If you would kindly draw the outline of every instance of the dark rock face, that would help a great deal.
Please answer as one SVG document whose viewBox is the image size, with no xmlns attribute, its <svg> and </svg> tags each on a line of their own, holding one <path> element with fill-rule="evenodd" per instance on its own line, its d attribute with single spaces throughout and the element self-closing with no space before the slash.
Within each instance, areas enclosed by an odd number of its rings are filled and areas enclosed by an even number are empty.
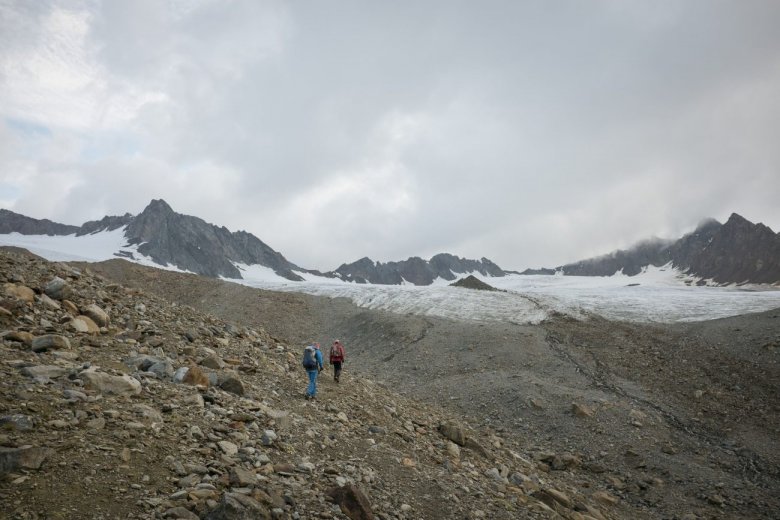
<svg viewBox="0 0 780 520">
<path fill-rule="evenodd" d="M 129 224 L 134 218 L 131 214 L 127 213 L 122 216 L 107 216 L 100 220 L 96 221 L 89 221 L 83 224 L 76 233 L 77 236 L 81 236 L 103 231 L 113 231 Z"/>
<path fill-rule="evenodd" d="M 688 251 L 687 262 L 680 267 L 686 266 L 690 272 L 705 278 L 709 278 L 718 283 L 773 283 L 780 282 L 780 235 L 761 223 L 753 224 L 737 214 L 732 214 L 726 223 L 715 233 L 704 247 L 698 251 Z"/>
<path fill-rule="evenodd" d="M 667 247 L 670 243 L 655 239 L 639 244 L 630 250 L 618 250 L 610 254 L 565 265 L 559 268 L 567 275 L 580 276 L 610 276 L 622 270 L 624 274 L 631 276 L 638 274 L 648 265 L 660 266 L 668 263 Z"/>
<path fill-rule="evenodd" d="M 373 261 L 365 257 L 351 264 L 343 264 L 335 271 L 338 276 L 345 280 L 360 283 L 387 284 L 401 284 L 405 281 L 417 285 L 430 285 L 436 279 L 440 277 L 446 280 L 455 280 L 458 274 L 478 272 L 484 275 L 497 276 L 503 276 L 507 273 L 491 261 L 485 258 L 478 260 L 463 259 L 449 254 L 439 254 L 426 261 L 418 257 L 412 257 L 405 261 L 382 263 Z"/>
<path fill-rule="evenodd" d="M 18 232 L 24 234 L 69 235 L 74 233 L 79 236 L 105 231 L 112 231 L 126 226 L 125 235 L 130 245 L 138 245 L 138 251 L 160 265 L 174 265 L 180 269 L 211 277 L 242 278 L 239 269 L 234 266 L 233 262 L 251 265 L 258 264 L 272 268 L 279 275 L 290 280 L 301 281 L 301 277 L 291 270 L 299 268 L 287 260 L 252 234 L 242 231 L 232 233 L 226 228 L 210 224 L 199 218 L 175 213 L 164 200 L 153 200 L 139 215 L 107 216 L 100 220 L 87 222 L 80 227 L 63 225 L 46 220 L 37 220 L 5 210 L 0 210 L 0 233 Z M 117 252 L 117 256 L 133 256 L 127 252 Z"/>
<path fill-rule="evenodd" d="M 79 231 L 80 227 L 56 223 L 46 219 L 35 219 L 4 209 L 0 209 L 0 234 L 8 234 L 13 232 L 17 232 L 24 235 L 67 235 L 75 233 Z"/>
<path fill-rule="evenodd" d="M 130 245 L 139 245 L 138 251 L 162 265 L 171 264 L 185 270 L 212 277 L 241 278 L 240 270 L 231 263 L 260 264 L 272 268 L 278 274 L 288 279 L 298 281 L 303 279 L 291 271 L 296 265 L 289 262 L 280 254 L 252 235 L 243 231 L 232 233 L 225 227 L 217 227 L 196 217 L 175 213 L 164 200 L 153 200 L 142 213 L 132 219 L 127 228 L 125 234 Z"/>
<path fill-rule="evenodd" d="M 628 250 L 620 250 L 607 255 L 564 265 L 554 269 L 527 270 L 522 274 L 550 274 L 560 270 L 566 275 L 595 276 L 610 276 L 620 271 L 631 276 L 638 274 L 644 267 L 651 266 L 659 267 L 668 263 L 686 273 L 721 284 L 738 283 L 780 283 L 780 235 L 763 224 L 754 224 L 736 214 L 732 214 L 724 225 L 714 220 L 705 221 L 694 231 L 673 242 L 655 239 L 641 243 Z"/>
</svg>

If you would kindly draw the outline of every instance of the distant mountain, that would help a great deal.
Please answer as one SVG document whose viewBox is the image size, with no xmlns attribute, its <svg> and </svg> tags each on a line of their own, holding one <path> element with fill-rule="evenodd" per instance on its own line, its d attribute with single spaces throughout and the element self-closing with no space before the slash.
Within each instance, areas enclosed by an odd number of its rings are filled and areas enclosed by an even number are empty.
<svg viewBox="0 0 780 520">
<path fill-rule="evenodd" d="M 418 257 L 412 257 L 403 261 L 382 263 L 374 261 L 366 257 L 350 264 L 344 264 L 335 270 L 335 274 L 345 281 L 353 281 L 359 283 L 388 284 L 401 284 L 405 282 L 417 285 L 430 285 L 439 277 L 449 281 L 457 279 L 459 274 L 466 274 L 477 272 L 486 276 L 505 276 L 506 272 L 491 261 L 485 258 L 478 260 L 465 259 L 449 254 L 444 253 L 433 256 L 428 262 Z"/>
<path fill-rule="evenodd" d="M 720 284 L 740 283 L 780 283 L 780 235 L 763 224 L 754 224 L 734 212 L 724 225 L 712 219 L 700 223 L 696 230 L 676 240 L 653 239 L 642 242 L 627 250 L 619 250 L 609 254 L 553 268 L 526 270 L 521 274 L 549 274 L 560 272 L 566 275 L 593 276 L 610 276 L 619 272 L 632 276 L 639 273 L 648 266 L 660 267 L 671 262 L 672 266 L 690 275 Z"/>
<path fill-rule="evenodd" d="M 15 232 L 26 235 L 46 235 L 51 236 L 72 234 L 78 232 L 80 228 L 76 226 L 66 225 L 53 222 L 47 219 L 40 220 L 32 218 L 4 209 L 0 209 L 0 234 L 7 234 Z"/>
<path fill-rule="evenodd" d="M 26 235 L 69 235 L 84 236 L 124 228 L 125 246 L 116 251 L 115 255 L 134 260 L 136 254 L 144 255 L 159 265 L 171 265 L 183 270 L 210 277 L 242 278 L 240 270 L 233 264 L 260 265 L 271 268 L 278 275 L 290 280 L 299 281 L 304 279 L 292 270 L 303 271 L 253 235 L 243 231 L 231 232 L 226 227 L 218 227 L 199 218 L 177 213 L 163 200 L 154 200 L 138 215 L 108 216 L 98 221 L 90 221 L 79 227 L 54 223 L 48 220 L 37 220 L 6 210 L 0 210 L 0 233 L 6 234 L 16 232 Z"/>
</svg>

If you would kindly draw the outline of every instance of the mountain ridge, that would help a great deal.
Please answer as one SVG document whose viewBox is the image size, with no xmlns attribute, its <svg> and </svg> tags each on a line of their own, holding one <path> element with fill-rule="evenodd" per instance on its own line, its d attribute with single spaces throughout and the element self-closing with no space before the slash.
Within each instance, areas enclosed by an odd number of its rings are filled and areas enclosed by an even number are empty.
<svg viewBox="0 0 780 520">
<path fill-rule="evenodd" d="M 667 240 L 654 238 L 639 242 L 627 249 L 621 250 L 552 268 L 528 269 L 520 274 L 551 274 L 560 273 L 571 276 L 611 276 L 621 272 L 626 275 L 633 276 L 650 266 L 659 267 L 669 264 L 684 273 L 699 278 L 701 284 L 709 280 L 719 285 L 749 283 L 774 284 L 780 282 L 780 235 L 761 223 L 754 224 L 737 213 L 733 213 L 723 225 L 715 219 L 705 219 L 691 232 L 676 240 Z"/>
<path fill-rule="evenodd" d="M 209 223 L 198 217 L 176 213 L 164 199 L 153 199 L 139 215 L 108 216 L 76 226 L 57 223 L 47 219 L 35 219 L 0 208 L 0 234 L 46 235 L 51 236 L 73 235 L 79 237 L 123 229 L 127 243 L 114 252 L 114 256 L 140 261 L 140 255 L 163 267 L 174 266 L 181 270 L 215 278 L 242 279 L 243 266 L 262 266 L 271 269 L 276 275 L 291 281 L 303 281 L 305 274 L 357 283 L 432 285 L 436 280 L 455 281 L 459 276 L 477 273 L 494 278 L 518 272 L 504 270 L 487 258 L 473 260 L 446 253 L 439 253 L 428 260 L 415 256 L 399 261 L 380 262 L 365 257 L 327 272 L 303 268 L 293 263 L 254 235 L 243 230 L 232 232 L 227 228 Z M 652 238 L 638 242 L 629 248 L 551 268 L 527 269 L 520 274 L 588 276 L 637 275 L 649 267 L 671 266 L 692 277 L 698 278 L 700 284 L 712 283 L 721 285 L 751 283 L 780 284 L 780 235 L 761 223 L 755 224 L 734 212 L 723 225 L 715 219 L 705 219 L 691 232 L 676 240 Z"/>
<path fill-rule="evenodd" d="M 138 262 L 140 254 L 163 267 L 174 266 L 181 270 L 214 278 L 242 279 L 242 266 L 263 266 L 271 269 L 279 276 L 291 281 L 304 281 L 302 273 L 360 283 L 429 285 L 439 278 L 450 281 L 455 280 L 457 276 L 476 272 L 491 276 L 503 276 L 507 273 L 487 258 L 472 260 L 445 253 L 433 256 L 429 261 L 415 256 L 403 261 L 375 262 L 366 257 L 349 264 L 345 263 L 335 270 L 326 272 L 303 268 L 293 263 L 254 235 L 243 230 L 232 232 L 227 228 L 209 223 L 198 217 L 176 213 L 164 199 L 153 199 L 139 215 L 106 216 L 99 220 L 89 221 L 80 226 L 59 224 L 46 219 L 38 220 L 6 210 L 0 210 L 0 233 L 18 232 L 25 235 L 45 235 L 52 236 L 73 235 L 80 237 L 123 228 L 126 245 L 114 252 L 114 256 Z"/>
</svg>

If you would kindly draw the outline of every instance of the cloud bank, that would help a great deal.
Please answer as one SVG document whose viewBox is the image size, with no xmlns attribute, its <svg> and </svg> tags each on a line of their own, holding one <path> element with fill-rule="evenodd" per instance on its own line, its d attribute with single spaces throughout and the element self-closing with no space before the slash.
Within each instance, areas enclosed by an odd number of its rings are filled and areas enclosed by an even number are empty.
<svg viewBox="0 0 780 520">
<path fill-rule="evenodd" d="M 28 215 L 76 225 L 108 214 L 139 213 L 151 198 L 165 198 L 176 211 L 253 233 L 299 265 L 327 270 L 364 256 L 384 261 L 447 252 L 469 257 L 487 256 L 507 269 L 557 265 L 625 246 L 652 235 L 675 238 L 707 216 L 725 220 L 732 211 L 780 231 L 780 148 L 775 143 L 780 127 L 780 5 L 776 2 L 675 1 L 513 2 L 319 2 L 305 3 L 242 1 L 0 1 L 0 206 Z"/>
</svg>

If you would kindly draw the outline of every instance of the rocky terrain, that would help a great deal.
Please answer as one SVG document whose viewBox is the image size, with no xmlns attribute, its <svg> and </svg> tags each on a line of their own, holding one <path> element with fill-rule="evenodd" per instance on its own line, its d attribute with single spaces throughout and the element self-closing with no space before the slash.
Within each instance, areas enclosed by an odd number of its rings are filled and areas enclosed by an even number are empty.
<svg viewBox="0 0 780 520">
<path fill-rule="evenodd" d="M 488 425 L 440 404 L 422 401 L 349 371 L 338 386 L 323 372 L 317 401 L 303 399 L 306 377 L 299 365 L 300 344 L 272 337 L 262 326 L 249 324 L 216 294 L 212 302 L 200 286 L 247 290 L 245 296 L 288 312 L 296 304 L 251 289 L 204 278 L 143 268 L 120 260 L 92 267 L 51 263 L 17 249 L 0 251 L 2 294 L 0 298 L 0 509 L 4 518 L 23 519 L 62 518 L 275 518 L 400 519 L 433 518 L 558 518 L 576 519 L 650 518 L 654 515 L 619 496 L 603 475 L 580 469 L 586 461 L 580 454 L 550 451 L 551 444 L 499 426 Z M 208 313 L 177 301 L 179 295 L 196 293 L 201 299 L 197 306 L 216 311 Z M 121 274 L 137 284 L 115 284 L 97 271 Z M 158 278 L 149 290 L 136 286 L 146 275 Z M 182 282 L 164 298 L 155 293 Z"/>
<path fill-rule="evenodd" d="M 780 310 L 701 323 L 669 325 L 645 325 L 605 321 L 595 316 L 583 321 L 559 315 L 537 326 L 506 323 L 456 322 L 444 319 L 359 309 L 346 300 L 253 290 L 243 286 L 111 261 L 89 267 L 110 279 L 257 328 L 261 323 L 270 335 L 300 344 L 317 337 L 324 342 L 337 337 L 347 345 L 348 358 L 344 374 L 366 376 L 393 390 L 464 419 L 475 429 L 485 428 L 518 447 L 512 450 L 533 464 L 539 477 L 563 478 L 570 486 L 562 491 L 592 497 L 603 490 L 615 505 L 601 508 L 601 514 L 624 518 L 775 518 L 780 506 L 780 460 L 775 448 L 780 428 L 780 365 Z"/>
</svg>

